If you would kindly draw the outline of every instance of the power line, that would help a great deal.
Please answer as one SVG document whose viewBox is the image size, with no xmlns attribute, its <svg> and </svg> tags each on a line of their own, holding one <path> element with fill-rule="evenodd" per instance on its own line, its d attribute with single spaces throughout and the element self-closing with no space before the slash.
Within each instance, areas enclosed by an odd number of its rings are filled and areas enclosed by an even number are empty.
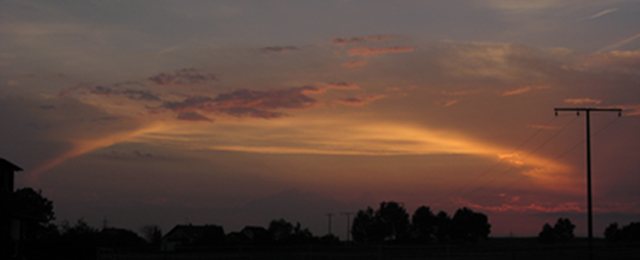
<svg viewBox="0 0 640 260">
<path fill-rule="evenodd" d="M 557 162 L 557 161 L 565 156 L 577 148 L 584 143 L 585 143 L 585 140 L 582 140 L 577 143 L 567 150 L 566 150 L 551 160 L 546 164 L 541 167 L 540 169 L 544 169 L 546 168 L 553 163 Z M 479 197 L 478 198 L 478 199 L 483 198 L 495 193 L 499 190 L 503 189 L 508 186 L 510 186 L 528 177 L 529 176 L 523 175 L 517 179 L 507 184 L 494 189 L 491 191 Z M 616 121 L 619 119 L 615 118 L 612 120 L 593 134 L 592 136 L 596 136 L 606 129 Z"/>
<path fill-rule="evenodd" d="M 568 125 L 569 125 L 574 122 L 577 118 L 574 118 L 553 135 L 546 140 L 541 144 L 538 146 L 522 159 L 523 161 L 529 158 L 530 157 L 556 137 L 566 129 Z M 463 195 L 462 197 L 465 197 L 476 192 L 476 191 L 480 190 L 484 188 L 494 181 L 503 176 L 514 168 L 515 167 L 511 166 L 509 168 L 479 187 Z"/>
<path fill-rule="evenodd" d="M 441 201 L 446 198 L 462 190 L 467 186 L 483 177 L 492 170 L 504 162 L 504 159 L 501 159 L 495 164 L 486 170 L 482 172 L 473 179 L 460 186 L 459 188 L 433 201 L 431 204 L 434 204 Z M 550 123 L 556 119 L 556 117 L 552 117 L 552 118 L 539 128 L 534 134 L 529 137 L 512 151 L 511 154 L 516 152 L 544 130 Z"/>
</svg>

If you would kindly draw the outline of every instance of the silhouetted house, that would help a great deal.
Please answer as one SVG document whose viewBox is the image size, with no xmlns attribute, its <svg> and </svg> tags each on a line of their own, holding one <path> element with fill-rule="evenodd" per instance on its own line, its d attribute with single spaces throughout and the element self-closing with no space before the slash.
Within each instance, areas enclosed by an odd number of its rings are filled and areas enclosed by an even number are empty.
<svg viewBox="0 0 640 260">
<path fill-rule="evenodd" d="M 14 199 L 13 193 L 14 191 L 14 173 L 22 170 L 21 168 L 10 162 L 0 157 L 0 236 L 1 234 L 0 242 L 2 245 L 0 257 L 13 254 L 17 248 L 17 242 L 24 237 L 24 232 L 21 228 L 24 222 L 30 217 L 22 212 Z"/>
<path fill-rule="evenodd" d="M 176 225 L 173 229 L 166 234 L 161 240 L 161 249 L 164 251 L 174 251 L 180 247 L 197 247 L 216 246 L 223 245 L 225 241 L 225 236 L 222 226 L 212 225 L 197 226 L 191 225 Z"/>
<path fill-rule="evenodd" d="M 14 173 L 23 170 L 23 169 L 10 162 L 3 158 L 0 158 L 0 192 L 7 192 L 12 193 L 14 189 Z"/>
<path fill-rule="evenodd" d="M 268 230 L 263 227 L 257 226 L 247 226 L 239 232 L 232 232 L 227 235 L 227 243 L 232 244 L 266 245 L 274 242 L 273 236 Z"/>
<path fill-rule="evenodd" d="M 255 243 L 262 243 L 269 242 L 273 239 L 269 231 L 263 227 L 255 226 L 247 226 L 240 232 L 244 235 L 252 242 Z"/>
<path fill-rule="evenodd" d="M 146 241 L 133 231 L 125 229 L 107 227 L 109 228 L 103 228 L 100 232 L 100 240 L 99 242 L 101 247 L 113 248 L 122 247 L 141 247 L 147 245 Z"/>
</svg>

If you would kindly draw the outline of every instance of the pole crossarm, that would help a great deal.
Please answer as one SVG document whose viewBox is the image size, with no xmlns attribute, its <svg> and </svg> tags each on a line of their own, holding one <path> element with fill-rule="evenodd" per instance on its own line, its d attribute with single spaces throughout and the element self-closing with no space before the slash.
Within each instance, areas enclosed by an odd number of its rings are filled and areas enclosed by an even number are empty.
<svg viewBox="0 0 640 260">
<path fill-rule="evenodd" d="M 623 109 L 615 108 L 555 108 L 554 110 L 556 114 L 557 115 L 559 111 L 575 111 L 579 113 L 581 111 L 589 112 L 592 111 L 603 111 L 614 112 L 618 112 L 618 115 L 621 116 L 622 110 Z"/>
</svg>

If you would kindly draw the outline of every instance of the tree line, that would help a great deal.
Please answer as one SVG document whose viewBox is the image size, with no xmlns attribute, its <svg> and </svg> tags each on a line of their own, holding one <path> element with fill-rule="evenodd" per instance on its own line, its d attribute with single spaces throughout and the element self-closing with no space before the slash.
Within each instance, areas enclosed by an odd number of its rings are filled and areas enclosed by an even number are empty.
<svg viewBox="0 0 640 260">
<path fill-rule="evenodd" d="M 3 243 L 3 256 L 7 252 L 18 250 L 22 256 L 32 259 L 62 258 L 67 259 L 93 259 L 97 248 L 138 248 L 152 252 L 158 251 L 163 237 L 162 230 L 157 226 L 151 225 L 141 228 L 138 233 L 127 229 L 110 227 L 105 223 L 102 228 L 92 227 L 81 218 L 72 224 L 64 220 L 59 226 L 53 223 L 55 219 L 52 202 L 31 188 L 22 188 L 13 192 L 10 198 L 3 198 L 3 203 L 8 201 L 20 205 L 29 212 L 35 221 L 25 223 L 23 238 L 16 244 Z M 397 245 L 458 244 L 474 243 L 487 239 L 491 231 L 491 226 L 486 215 L 464 207 L 457 210 L 452 216 L 443 211 L 435 213 L 427 206 L 422 206 L 416 209 L 411 216 L 401 203 L 390 201 L 381 203 L 377 209 L 370 207 L 358 211 L 352 222 L 351 231 L 352 243 L 358 245 L 378 245 L 382 244 Z M 264 230 L 263 240 L 250 242 L 254 245 L 339 245 L 344 243 L 331 234 L 316 236 L 298 223 L 293 224 L 283 219 L 277 219 L 270 222 L 267 228 L 255 227 Z M 555 225 L 545 224 L 538 236 L 539 243 L 565 243 L 574 237 L 573 231 L 575 227 L 568 218 L 559 218 Z M 640 241 L 640 223 L 633 222 L 620 228 L 617 223 L 613 223 L 603 232 L 608 242 L 631 241 Z M 243 232 L 233 232 L 226 234 L 221 230 L 223 238 L 214 246 L 250 243 L 232 239 Z"/>
<path fill-rule="evenodd" d="M 394 202 L 381 202 L 379 209 L 375 210 L 370 207 L 359 211 L 353 221 L 353 227 L 351 231 L 354 241 L 358 243 L 393 243 L 397 244 L 408 243 L 452 243 L 475 242 L 487 238 L 491 227 L 485 214 L 474 212 L 470 209 L 465 207 L 457 210 L 452 218 L 444 211 L 434 214 L 429 207 L 423 206 L 417 208 L 409 221 L 409 215 L 401 204 Z"/>
</svg>

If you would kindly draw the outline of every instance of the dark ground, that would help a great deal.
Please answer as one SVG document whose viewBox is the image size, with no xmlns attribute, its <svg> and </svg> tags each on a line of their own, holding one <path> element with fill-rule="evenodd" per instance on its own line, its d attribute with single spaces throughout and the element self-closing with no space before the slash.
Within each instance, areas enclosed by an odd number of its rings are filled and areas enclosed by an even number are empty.
<svg viewBox="0 0 640 260">
<path fill-rule="evenodd" d="M 168 260 L 187 259 L 282 259 L 286 260 L 309 259 L 355 259 L 445 259 L 449 260 L 468 259 L 516 259 L 520 260 L 537 259 L 551 260 L 560 259 L 589 259 L 589 252 L 586 239 L 577 238 L 567 243 L 550 245 L 539 243 L 536 238 L 491 238 L 478 244 L 458 245 L 396 246 L 390 245 L 366 246 L 362 245 L 310 246 L 283 246 L 261 247 L 248 246 L 185 248 L 177 252 L 166 253 L 140 252 L 133 248 L 116 251 L 105 249 L 99 250 L 97 255 L 99 260 L 106 259 L 164 259 Z M 640 243 L 609 243 L 599 239 L 594 242 L 593 259 L 640 259 Z"/>
</svg>

